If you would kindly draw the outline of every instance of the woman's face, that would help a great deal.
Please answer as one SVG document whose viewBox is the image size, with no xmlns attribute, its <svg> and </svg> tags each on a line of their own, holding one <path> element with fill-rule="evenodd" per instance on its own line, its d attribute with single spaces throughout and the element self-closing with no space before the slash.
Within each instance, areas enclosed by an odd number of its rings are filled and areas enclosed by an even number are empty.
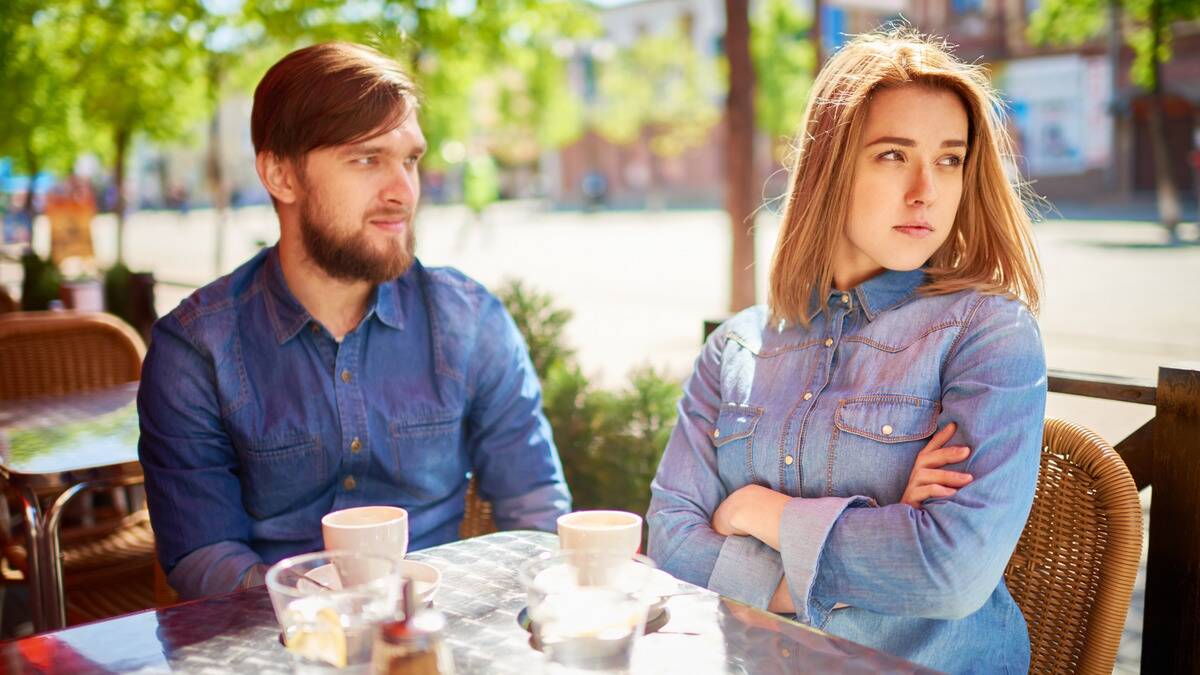
<svg viewBox="0 0 1200 675">
<path fill-rule="evenodd" d="M 834 281 L 837 288 L 846 290 L 886 270 L 907 271 L 921 267 L 948 238 L 960 202 L 968 135 L 968 121 L 964 106 L 956 94 L 915 84 L 880 90 L 869 100 L 861 148 L 850 149 L 855 153 L 855 169 L 848 223 L 834 254 Z"/>
</svg>

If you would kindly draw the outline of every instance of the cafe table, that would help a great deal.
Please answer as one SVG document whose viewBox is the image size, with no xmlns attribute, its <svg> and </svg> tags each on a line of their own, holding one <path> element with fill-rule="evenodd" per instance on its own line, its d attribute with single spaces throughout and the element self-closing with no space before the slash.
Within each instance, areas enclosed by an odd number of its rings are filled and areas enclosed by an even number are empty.
<svg viewBox="0 0 1200 675">
<path fill-rule="evenodd" d="M 142 470 L 137 458 L 138 421 L 135 402 L 138 384 L 133 382 L 102 390 L 60 396 L 0 401 L 0 476 L 21 496 L 28 540 L 30 607 L 35 630 L 42 631 L 66 626 L 59 529 L 64 509 L 70 500 L 87 489 L 128 485 L 142 481 Z"/>
<path fill-rule="evenodd" d="M 0 644 L 0 673 L 227 673 L 282 674 L 292 672 L 288 656 L 279 639 L 280 631 L 265 587 L 132 614 Z M 931 673 L 927 669 L 681 582 L 682 593 L 667 599 L 667 623 L 641 640 L 634 657 L 634 673 L 700 675 L 729 673 L 755 675 L 806 673 Z M 527 599 L 516 575 L 520 563 L 558 547 L 555 534 L 518 531 L 496 533 L 410 553 L 408 557 L 438 567 L 443 575 L 432 605 L 446 617 L 445 638 L 458 674 L 532 675 L 550 671 L 542 655 L 530 645 L 529 635 L 516 620 Z"/>
</svg>

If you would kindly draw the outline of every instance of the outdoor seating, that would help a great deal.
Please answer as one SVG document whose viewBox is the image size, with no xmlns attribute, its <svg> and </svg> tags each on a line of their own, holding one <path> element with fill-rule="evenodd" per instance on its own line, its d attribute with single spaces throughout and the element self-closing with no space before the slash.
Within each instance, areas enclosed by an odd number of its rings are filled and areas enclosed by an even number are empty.
<svg viewBox="0 0 1200 675">
<path fill-rule="evenodd" d="M 101 313 L 51 312 L 16 312 L 0 315 L 0 401 L 14 402 L 24 399 L 45 399 L 105 389 L 138 380 L 145 346 L 135 332 L 117 317 Z M 96 519 L 93 512 L 78 525 L 63 527 L 61 540 L 68 623 L 78 623 L 154 606 L 153 575 L 154 539 L 145 507 L 127 513 L 126 495 L 114 492 L 109 517 Z M 10 530 L 3 528 L 4 552 L 0 573 L 4 583 L 24 583 L 29 579 L 28 555 L 24 545 L 10 540 Z M 9 497 L 19 502 L 20 497 L 7 482 L 4 487 Z M 41 500 L 56 496 L 35 491 Z"/>
<path fill-rule="evenodd" d="M 1032 653 L 1030 673 L 1112 673 L 1138 568 L 1142 539 L 1142 518 L 1137 488 L 1123 461 L 1108 443 L 1084 427 L 1063 420 L 1047 419 L 1044 426 L 1043 448 L 1035 501 L 1019 542 L 1005 572 L 1006 583 L 1028 623 Z"/>
<path fill-rule="evenodd" d="M 478 492 L 476 480 L 472 478 L 469 483 L 465 499 L 465 511 L 463 520 L 460 526 L 460 539 L 467 539 L 498 531 L 493 518 L 492 504 L 481 497 Z"/>
</svg>

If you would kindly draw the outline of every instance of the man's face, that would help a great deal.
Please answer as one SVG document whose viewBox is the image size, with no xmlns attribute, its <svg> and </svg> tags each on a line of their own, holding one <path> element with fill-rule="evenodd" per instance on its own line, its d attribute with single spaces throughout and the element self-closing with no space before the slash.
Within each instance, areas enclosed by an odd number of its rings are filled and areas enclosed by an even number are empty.
<svg viewBox="0 0 1200 675">
<path fill-rule="evenodd" d="M 396 129 L 357 143 L 317 149 L 309 152 L 299 170 L 299 227 L 307 254 L 326 274 L 338 280 L 380 283 L 397 278 L 411 266 L 414 256 L 415 241 L 413 218 L 420 195 L 418 163 L 426 149 L 426 143 L 414 112 Z"/>
</svg>

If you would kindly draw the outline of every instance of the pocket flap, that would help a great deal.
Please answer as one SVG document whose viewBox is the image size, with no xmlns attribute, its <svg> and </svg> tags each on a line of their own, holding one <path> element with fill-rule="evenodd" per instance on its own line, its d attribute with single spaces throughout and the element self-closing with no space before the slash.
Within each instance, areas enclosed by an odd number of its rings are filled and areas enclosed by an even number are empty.
<svg viewBox="0 0 1200 675">
<path fill-rule="evenodd" d="M 839 405 L 835 420 L 837 429 L 885 443 L 899 443 L 930 437 L 936 429 L 937 418 L 941 407 L 940 402 L 916 397 L 900 395 L 872 395 L 845 399 Z"/>
<path fill-rule="evenodd" d="M 763 411 L 760 407 L 734 403 L 723 403 L 719 412 L 716 427 L 713 434 L 713 442 L 716 447 L 720 447 L 729 442 L 750 436 L 754 431 Z"/>
</svg>

